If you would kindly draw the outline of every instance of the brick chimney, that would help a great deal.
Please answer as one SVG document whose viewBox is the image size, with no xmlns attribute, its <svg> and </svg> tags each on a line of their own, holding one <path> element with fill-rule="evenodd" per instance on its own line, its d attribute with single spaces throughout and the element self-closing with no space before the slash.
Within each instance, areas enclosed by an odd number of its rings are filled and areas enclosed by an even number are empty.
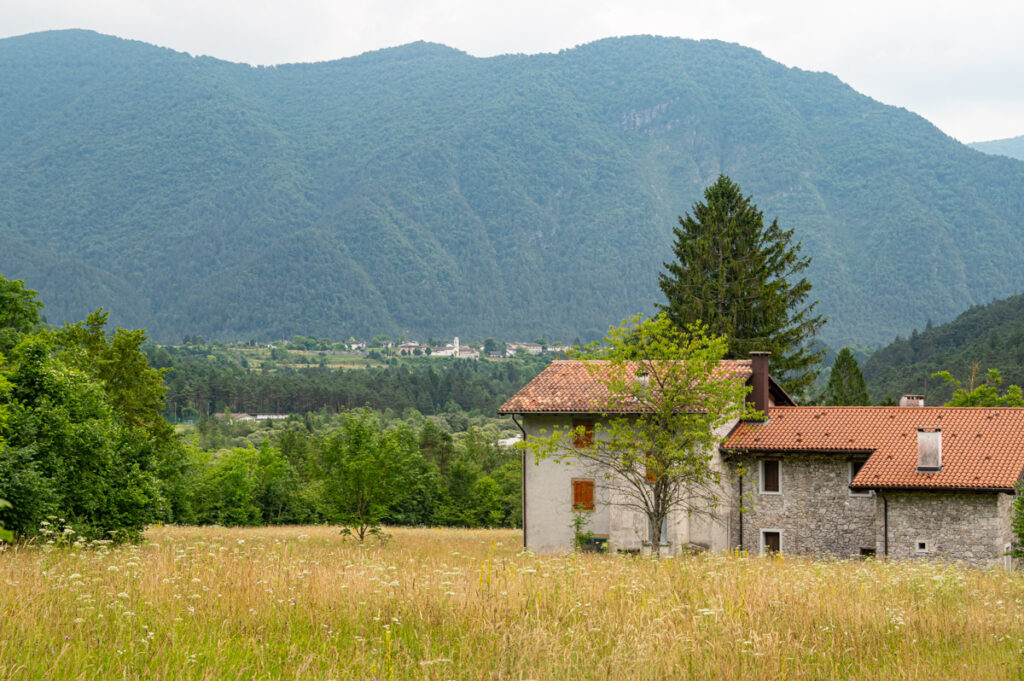
<svg viewBox="0 0 1024 681">
<path fill-rule="evenodd" d="M 904 407 L 921 407 L 925 406 L 924 395 L 918 395 L 909 394 L 901 396 L 899 406 Z"/>
<path fill-rule="evenodd" d="M 769 362 L 770 352 L 760 351 L 750 352 L 751 360 L 753 390 L 751 395 L 754 408 L 762 413 L 762 420 L 767 421 L 769 417 Z"/>
<path fill-rule="evenodd" d="M 917 471 L 929 473 L 942 471 L 942 437 L 941 428 L 917 428 L 918 444 L 918 462 Z"/>
</svg>

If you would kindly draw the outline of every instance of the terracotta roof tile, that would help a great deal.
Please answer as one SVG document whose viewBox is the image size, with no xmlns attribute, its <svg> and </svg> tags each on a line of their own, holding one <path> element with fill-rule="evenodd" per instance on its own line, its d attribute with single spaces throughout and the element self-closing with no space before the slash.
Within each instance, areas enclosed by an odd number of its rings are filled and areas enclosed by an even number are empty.
<svg viewBox="0 0 1024 681">
<path fill-rule="evenodd" d="M 589 413 L 608 412 L 609 392 L 602 379 L 609 376 L 600 370 L 596 371 L 589 367 L 602 367 L 608 365 L 605 361 L 556 360 L 498 409 L 499 414 L 522 413 Z M 720 364 L 723 369 L 744 380 L 749 379 L 752 374 L 750 360 L 723 360 Z M 630 413 L 637 410 L 626 407 L 618 413 Z"/>
<path fill-rule="evenodd" d="M 851 485 L 856 488 L 899 489 L 1011 489 L 1024 472 L 1024 408 L 916 407 L 774 407 L 767 423 L 741 423 L 722 446 L 727 451 L 773 452 L 778 453 L 808 451 L 846 453 L 872 453 Z M 917 428 L 942 428 L 942 471 L 931 473 L 917 472 Z"/>
</svg>

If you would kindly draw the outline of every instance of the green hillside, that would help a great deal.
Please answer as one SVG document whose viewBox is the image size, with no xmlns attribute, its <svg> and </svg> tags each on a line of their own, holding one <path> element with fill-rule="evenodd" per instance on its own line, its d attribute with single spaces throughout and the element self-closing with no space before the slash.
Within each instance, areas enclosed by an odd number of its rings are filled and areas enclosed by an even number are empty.
<svg viewBox="0 0 1024 681">
<path fill-rule="evenodd" d="M 1024 135 L 1017 137 L 990 141 L 971 143 L 969 146 L 985 153 L 1006 156 L 1012 158 L 1024 160 Z"/>
<path fill-rule="evenodd" d="M 930 376 L 936 371 L 948 370 L 966 385 L 971 374 L 973 364 L 977 362 L 980 369 L 979 381 L 983 381 L 986 369 L 998 369 L 1002 374 L 1004 386 L 1011 384 L 1024 385 L 1024 293 L 985 305 L 973 306 L 951 322 L 927 328 L 922 332 L 914 331 L 909 338 L 899 338 L 888 346 L 875 352 L 862 367 L 872 398 L 878 400 L 889 394 L 896 396 L 911 393 L 926 394 L 926 404 L 941 404 L 948 399 L 952 391 L 948 385 Z"/>
<path fill-rule="evenodd" d="M 719 42 L 641 37 L 604 40 L 556 54 L 479 59 L 439 45 L 418 43 L 333 62 L 254 68 L 77 30 L 0 39 L 0 272 L 40 291 L 50 322 L 79 318 L 103 304 L 117 325 L 147 327 L 155 340 L 178 341 L 185 333 L 220 339 L 289 337 L 297 333 L 338 338 L 385 333 L 419 336 L 592 338 L 626 315 L 653 309 L 661 263 L 670 257 L 671 227 L 721 172 L 731 175 L 768 215 L 793 228 L 814 260 L 808 275 L 830 321 L 823 338 L 832 345 L 883 342 L 927 319 L 947 320 L 973 303 L 1012 293 L 1024 284 L 1024 270 L 1008 265 L 1024 260 L 1024 163 L 975 151 L 952 140 L 917 115 L 872 101 L 830 75 L 787 68 L 750 49 Z"/>
</svg>

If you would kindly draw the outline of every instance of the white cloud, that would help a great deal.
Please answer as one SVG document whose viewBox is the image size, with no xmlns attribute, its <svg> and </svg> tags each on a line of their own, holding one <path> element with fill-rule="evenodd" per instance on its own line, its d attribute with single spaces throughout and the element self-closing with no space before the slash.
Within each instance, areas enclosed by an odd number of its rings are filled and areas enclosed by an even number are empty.
<svg viewBox="0 0 1024 681">
<path fill-rule="evenodd" d="M 31 3 L 0 0 L 0 34 L 6 36 L 58 28 L 86 28 L 222 59 L 264 64 L 335 59 L 417 40 L 440 42 L 481 57 L 512 52 L 553 51 L 613 35 L 650 34 L 719 39 L 748 45 L 788 65 L 831 72 L 868 96 L 921 113 L 948 133 L 964 141 L 1024 135 L 1024 59 L 1024 43 L 1016 35 L 1024 19 L 1024 7 L 1015 2 L 984 0 L 973 3 L 913 0 L 863 0 L 855 4 L 803 0 L 768 2 L 761 0 L 523 0 L 496 2 L 485 0 L 173 0 L 35 0 Z"/>
</svg>

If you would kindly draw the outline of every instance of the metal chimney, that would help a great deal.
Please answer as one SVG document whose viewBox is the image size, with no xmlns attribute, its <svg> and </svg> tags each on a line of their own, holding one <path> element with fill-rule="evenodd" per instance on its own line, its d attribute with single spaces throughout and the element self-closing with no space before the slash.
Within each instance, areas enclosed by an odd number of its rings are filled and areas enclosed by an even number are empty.
<svg viewBox="0 0 1024 681">
<path fill-rule="evenodd" d="M 940 472 L 942 467 L 942 437 L 941 428 L 917 428 L 918 444 L 918 472 Z"/>
<path fill-rule="evenodd" d="M 769 418 L 769 362 L 770 352 L 762 351 L 750 352 L 751 360 L 753 390 L 752 395 L 754 408 L 762 413 L 762 419 L 766 422 Z"/>
</svg>

